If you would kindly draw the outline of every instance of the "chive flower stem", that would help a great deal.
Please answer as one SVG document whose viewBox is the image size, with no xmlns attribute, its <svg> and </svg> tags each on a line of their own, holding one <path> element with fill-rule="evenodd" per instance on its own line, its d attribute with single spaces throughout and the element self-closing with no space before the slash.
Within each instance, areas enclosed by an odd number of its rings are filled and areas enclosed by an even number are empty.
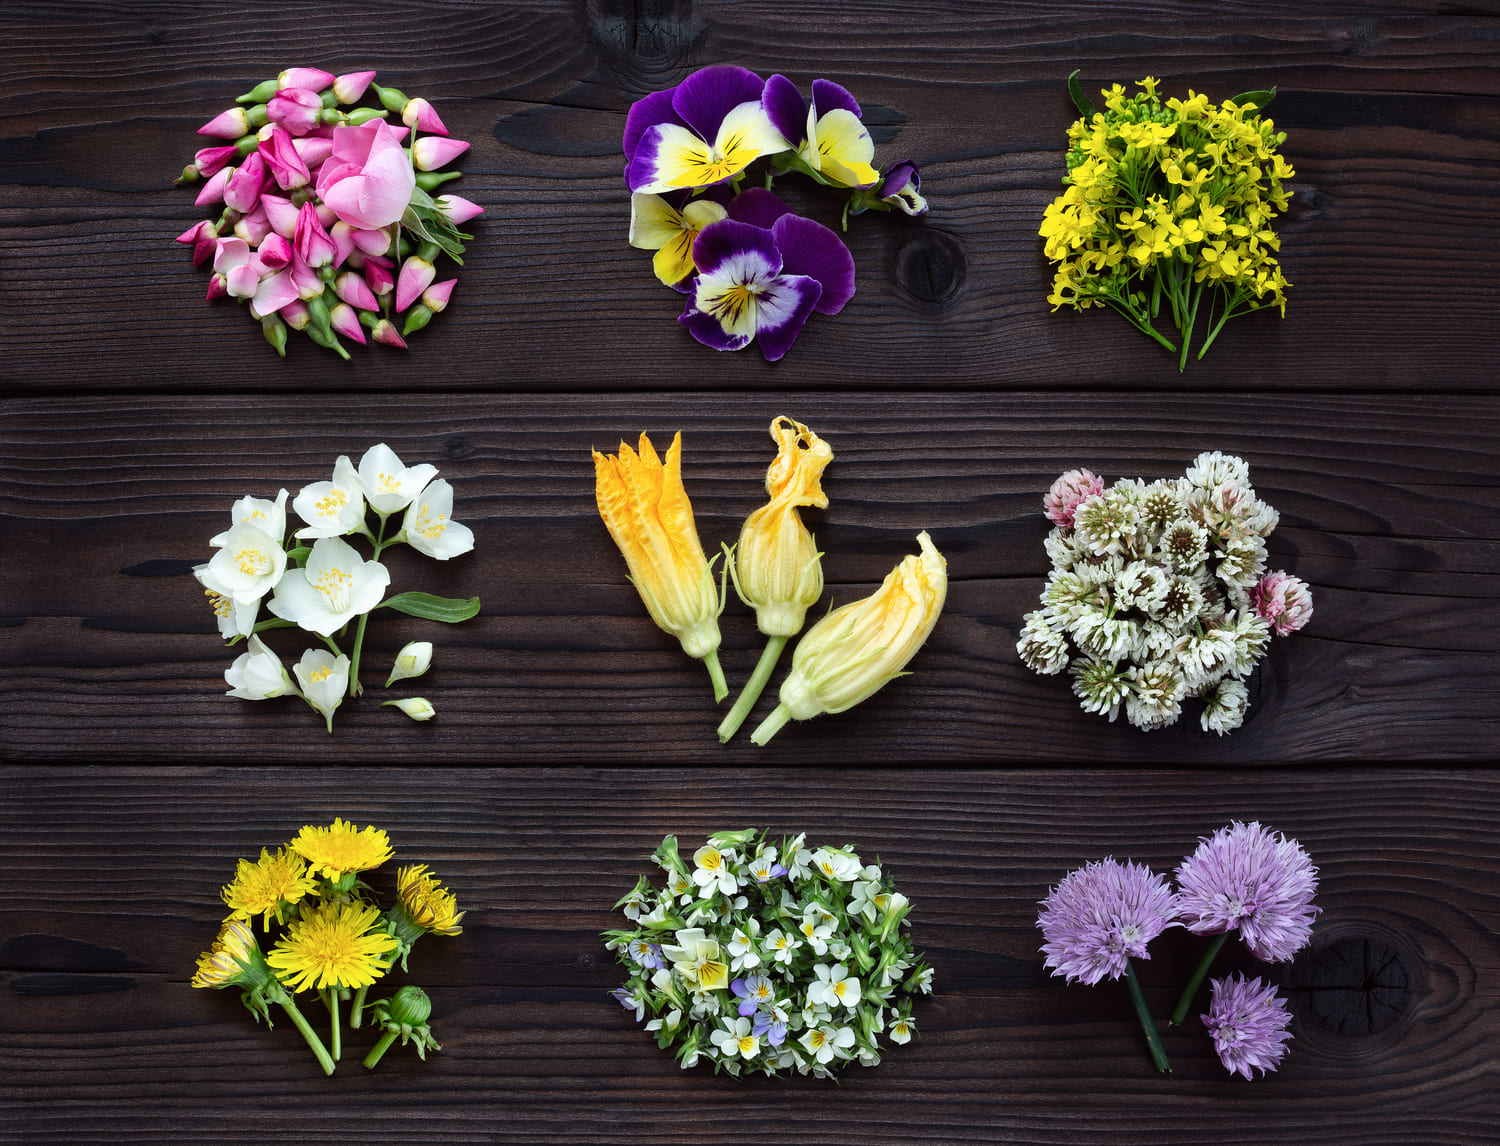
<svg viewBox="0 0 1500 1146">
<path fill-rule="evenodd" d="M 1229 933 L 1225 930 L 1217 936 L 1205 952 L 1187 983 L 1167 1024 L 1169 1028 L 1184 1023 L 1192 1001 L 1207 974 L 1213 961 L 1222 948 Z"/>
<path fill-rule="evenodd" d="M 1161 1073 L 1172 1073 L 1172 1068 L 1161 1043 L 1131 961 L 1126 959 L 1126 977 L 1130 995 L 1145 1036 L 1155 1066 Z"/>
</svg>

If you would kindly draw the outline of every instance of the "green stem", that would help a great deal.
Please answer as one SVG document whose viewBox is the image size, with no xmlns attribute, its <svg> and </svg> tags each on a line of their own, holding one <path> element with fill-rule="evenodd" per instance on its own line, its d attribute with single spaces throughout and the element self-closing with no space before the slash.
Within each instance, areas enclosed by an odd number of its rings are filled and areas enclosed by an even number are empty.
<svg viewBox="0 0 1500 1146">
<path fill-rule="evenodd" d="M 296 1027 L 301 1033 L 327 1075 L 332 1075 L 335 1070 L 335 1061 L 319 1037 L 297 1007 L 292 997 L 288 995 L 279 1003 Z"/>
<path fill-rule="evenodd" d="M 1169 351 L 1174 353 L 1178 350 L 1177 346 L 1162 335 L 1147 322 L 1113 298 L 1106 296 L 1101 296 L 1102 300 L 1113 309 L 1124 317 L 1136 329 L 1154 339 Z"/>
<path fill-rule="evenodd" d="M 363 1061 L 363 1065 L 369 1069 L 374 1069 L 384 1054 L 396 1039 L 397 1035 L 395 1031 L 387 1030 L 381 1037 Z"/>
<path fill-rule="evenodd" d="M 341 1027 L 339 1019 L 339 988 L 334 985 L 324 989 L 322 993 L 323 1001 L 330 1015 L 331 1033 L 331 1055 L 334 1061 L 341 1059 Z"/>
<path fill-rule="evenodd" d="M 727 743 L 739 729 L 761 695 L 789 638 L 785 636 L 770 636 L 752 674 L 735 704 L 718 727 L 718 737 L 722 743 Z"/>
<path fill-rule="evenodd" d="M 751 735 L 752 742 L 759 746 L 763 746 L 784 726 L 792 719 L 790 712 L 784 704 L 778 704 L 777 708 L 761 722 Z"/>
<path fill-rule="evenodd" d="M 353 998 L 349 1019 L 349 1024 L 353 1030 L 361 1027 L 363 1010 L 368 989 L 368 984 L 357 989 Z"/>
<path fill-rule="evenodd" d="M 710 676 L 714 692 L 715 703 L 720 702 L 729 694 L 723 671 L 718 659 L 717 650 L 711 650 L 703 659 Z"/>
<path fill-rule="evenodd" d="M 1213 961 L 1223 947 L 1228 935 L 1228 930 L 1219 934 L 1206 951 L 1186 985 L 1167 1024 L 1169 1028 L 1183 1023 L 1190 1008 L 1192 1000 L 1207 974 Z"/>
<path fill-rule="evenodd" d="M 349 698 L 356 698 L 363 692 L 359 677 L 359 672 L 363 641 L 370 613 L 366 612 L 359 616 L 351 657 L 349 676 Z M 372 537 L 373 552 L 370 561 L 377 561 L 384 548 L 394 543 L 394 539 L 385 541 L 384 537 L 388 515 L 380 515 L 380 524 L 378 535 Z"/>
<path fill-rule="evenodd" d="M 1172 1069 L 1161 1043 L 1131 962 L 1128 958 L 1126 964 L 1126 976 L 1131 998 L 1148 1044 L 1154 1064 L 1160 1073 L 1172 1073 Z"/>
<path fill-rule="evenodd" d="M 1182 346 L 1179 361 L 1179 373 L 1184 372 L 1190 345 L 1191 337 L 1203 291 L 1202 285 L 1198 284 L 1192 290 L 1192 305 L 1187 314 L 1187 322 L 1185 327 L 1179 327 L 1182 334 Z"/>
</svg>

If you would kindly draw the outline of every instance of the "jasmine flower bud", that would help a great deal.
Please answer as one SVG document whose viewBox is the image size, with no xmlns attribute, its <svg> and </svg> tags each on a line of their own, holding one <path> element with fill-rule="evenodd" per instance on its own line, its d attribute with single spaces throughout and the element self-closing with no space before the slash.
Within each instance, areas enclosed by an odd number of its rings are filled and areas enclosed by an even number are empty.
<svg viewBox="0 0 1500 1146">
<path fill-rule="evenodd" d="M 389 687 L 398 680 L 418 677 L 427 672 L 431 664 L 434 648 L 433 643 L 426 641 L 414 641 L 406 644 L 397 655 L 385 687 Z"/>
<path fill-rule="evenodd" d="M 412 719 L 420 722 L 432 719 L 436 714 L 435 708 L 427 699 L 418 697 L 385 701 L 382 706 L 393 706 L 398 708 Z"/>
</svg>

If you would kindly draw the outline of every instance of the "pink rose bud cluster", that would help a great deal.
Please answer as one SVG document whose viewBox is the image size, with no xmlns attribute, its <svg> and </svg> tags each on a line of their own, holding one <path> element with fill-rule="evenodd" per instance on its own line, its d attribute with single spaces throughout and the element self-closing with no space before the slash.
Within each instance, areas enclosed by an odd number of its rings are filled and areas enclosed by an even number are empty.
<svg viewBox="0 0 1500 1146">
<path fill-rule="evenodd" d="M 375 83 L 375 71 L 336 75 L 316 68 L 294 67 L 256 86 L 198 130 L 214 142 L 197 152 L 177 183 L 201 183 L 195 203 L 218 210 L 218 218 L 200 221 L 177 238 L 191 247 L 194 264 L 211 266 L 208 300 L 229 297 L 246 303 L 272 346 L 284 356 L 289 331 L 299 333 L 349 359 L 343 340 L 406 348 L 405 336 L 425 326 L 450 303 L 457 278 L 439 276 L 442 258 L 461 266 L 466 234 L 458 228 L 484 212 L 482 207 L 456 194 L 433 194 L 462 172 L 443 169 L 471 146 L 452 137 L 430 102 Z"/>
</svg>

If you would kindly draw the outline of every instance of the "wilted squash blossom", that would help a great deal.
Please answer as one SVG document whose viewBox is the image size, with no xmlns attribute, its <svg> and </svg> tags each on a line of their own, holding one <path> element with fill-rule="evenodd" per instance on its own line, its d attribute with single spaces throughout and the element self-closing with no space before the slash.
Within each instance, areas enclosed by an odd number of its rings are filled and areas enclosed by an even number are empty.
<svg viewBox="0 0 1500 1146">
<path fill-rule="evenodd" d="M 664 464 L 643 431 L 637 453 L 621 441 L 618 457 L 592 452 L 596 469 L 596 497 L 600 515 L 628 564 L 631 579 L 657 626 L 677 637 L 688 655 L 705 661 L 713 681 L 716 701 L 728 693 L 716 654 L 721 641 L 718 618 L 722 605 L 696 531 L 692 508 L 683 488 L 680 463 L 681 433 L 675 435 Z"/>
<path fill-rule="evenodd" d="M 778 455 L 768 469 L 765 485 L 771 501 L 750 514 L 742 529 L 731 569 L 740 598 L 756 610 L 758 629 L 767 636 L 793 637 L 802 629 L 807 609 L 821 597 L 823 577 L 817 545 L 797 513 L 798 506 L 828 507 L 828 498 L 820 488 L 821 474 L 834 457 L 830 446 L 802 424 L 782 416 L 772 422 L 769 432 L 778 445 Z"/>
<path fill-rule="evenodd" d="M 804 634 L 793 653 L 792 667 L 780 690 L 780 704 L 752 734 L 753 742 L 764 745 L 788 720 L 805 720 L 822 713 L 838 713 L 860 703 L 898 675 L 929 636 L 946 598 L 946 562 L 924 530 L 917 538 L 921 554 L 907 556 L 886 578 L 875 594 L 832 611 Z"/>
</svg>

